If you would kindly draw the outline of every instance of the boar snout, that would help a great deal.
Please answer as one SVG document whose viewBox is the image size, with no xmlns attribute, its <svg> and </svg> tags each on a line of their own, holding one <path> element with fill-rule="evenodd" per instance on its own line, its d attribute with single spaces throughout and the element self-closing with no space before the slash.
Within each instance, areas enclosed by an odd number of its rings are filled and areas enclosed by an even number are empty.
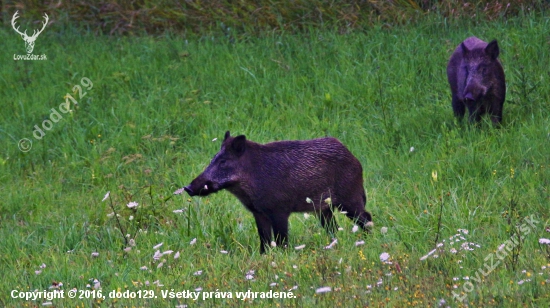
<svg viewBox="0 0 550 308">
<path fill-rule="evenodd" d="M 187 185 L 189 186 L 185 186 L 184 189 L 188 194 L 188 195 L 192 197 L 196 195 L 191 187 L 191 185 Z"/>
<path fill-rule="evenodd" d="M 196 196 L 205 196 L 217 191 L 218 190 L 213 187 L 217 186 L 210 181 L 208 181 L 201 183 L 196 182 L 198 181 L 193 181 L 192 183 L 187 186 L 184 187 L 184 189 L 191 197 Z"/>
</svg>

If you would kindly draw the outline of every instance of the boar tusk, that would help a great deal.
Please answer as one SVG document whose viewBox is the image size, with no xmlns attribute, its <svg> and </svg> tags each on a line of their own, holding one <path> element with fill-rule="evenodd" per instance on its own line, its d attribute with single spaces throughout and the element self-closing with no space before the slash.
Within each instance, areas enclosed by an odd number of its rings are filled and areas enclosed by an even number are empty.
<svg viewBox="0 0 550 308">
<path fill-rule="evenodd" d="M 208 187 L 205 183 L 204 189 L 207 190 L 208 190 Z"/>
</svg>

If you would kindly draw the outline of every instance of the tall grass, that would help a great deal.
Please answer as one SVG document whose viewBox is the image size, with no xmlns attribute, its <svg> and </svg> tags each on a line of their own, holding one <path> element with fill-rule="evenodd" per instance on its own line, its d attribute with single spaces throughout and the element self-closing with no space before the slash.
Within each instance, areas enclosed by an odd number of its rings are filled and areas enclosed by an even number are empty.
<svg viewBox="0 0 550 308">
<path fill-rule="evenodd" d="M 291 290 L 297 299 L 257 299 L 243 303 L 260 306 L 335 306 L 435 306 L 444 301 L 449 306 L 544 306 L 548 304 L 548 248 L 537 241 L 547 236 L 550 166 L 548 151 L 550 99 L 549 79 L 548 18 L 537 14 L 472 25 L 443 18 L 430 18 L 413 26 L 388 28 L 380 24 L 363 32 L 342 33 L 318 29 L 302 33 L 281 31 L 261 36 L 243 36 L 236 40 L 222 35 L 183 38 L 169 33 L 148 37 L 117 37 L 70 34 L 71 30 L 43 32 L 36 42 L 35 53 L 48 55 L 47 61 L 13 61 L 8 54 L 24 52 L 23 41 L 9 29 L 0 30 L 5 54 L 0 71 L 0 95 L 3 99 L 0 129 L 0 238 L 1 306 L 40 306 L 44 301 L 28 302 L 10 297 L 11 290 L 44 290 L 61 281 L 66 291 L 73 288 L 93 290 L 97 279 L 105 296 L 112 290 L 154 290 L 158 299 L 53 300 L 54 306 L 174 306 L 184 304 L 242 306 L 240 299 L 213 299 L 207 300 L 161 299 L 161 290 L 246 291 Z M 323 249 L 332 241 L 312 216 L 292 215 L 290 225 L 291 249 L 274 249 L 262 257 L 252 217 L 231 194 L 223 192 L 204 199 L 172 194 L 202 171 L 219 148 L 221 138 L 226 129 L 261 143 L 286 139 L 308 139 L 327 135 L 339 138 L 362 162 L 368 200 L 366 208 L 374 214 L 375 230 L 371 236 L 352 232 L 352 224 L 340 214 L 338 242 L 331 250 Z M 445 67 L 449 55 L 461 40 L 470 35 L 499 40 L 508 86 L 503 128 L 460 126 L 452 116 Z M 489 254 L 496 252 L 532 214 L 538 223 L 482 282 L 471 281 Z M 63 101 L 68 93 L 79 101 L 39 141 L 33 137 L 34 124 L 40 126 Z M 94 83 L 82 99 L 72 90 L 85 76 Z M 16 143 L 23 137 L 32 140 L 32 150 L 23 154 Z M 159 252 L 174 250 L 154 261 L 155 245 L 162 242 Z M 331 292 L 316 294 L 316 288 L 331 286 Z M 464 303 L 454 300 L 452 291 L 465 296 Z M 382 252 L 390 253 L 389 263 L 379 261 Z M 134 209 L 126 207 L 130 201 L 140 204 Z M 464 291 L 470 281 L 474 287 L 471 292 Z M 292 248 L 305 243 L 303 251 Z M 101 202 L 108 190 L 111 197 Z M 435 253 L 421 261 L 434 248 Z"/>
</svg>

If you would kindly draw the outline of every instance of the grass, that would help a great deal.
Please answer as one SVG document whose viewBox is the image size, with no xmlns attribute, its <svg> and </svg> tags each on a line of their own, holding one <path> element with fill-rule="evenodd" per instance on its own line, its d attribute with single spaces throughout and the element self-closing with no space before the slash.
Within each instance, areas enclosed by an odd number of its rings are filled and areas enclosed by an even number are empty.
<svg viewBox="0 0 550 308">
<path fill-rule="evenodd" d="M 548 145 L 550 131 L 548 17 L 527 15 L 505 20 L 471 24 L 432 18 L 413 26 L 387 28 L 380 26 L 344 35 L 324 29 L 300 33 L 271 32 L 259 37 L 240 35 L 231 40 L 221 34 L 199 36 L 111 37 L 78 34 L 72 30 L 46 31 L 38 38 L 34 53 L 47 55 L 47 61 L 12 61 L 10 53 L 24 54 L 24 42 L 8 28 L 0 29 L 5 51 L 0 73 L 0 94 L 3 99 L 0 147 L 0 273 L 0 305 L 10 307 L 39 306 L 48 300 L 27 301 L 10 297 L 12 290 L 45 290 L 62 282 L 62 289 L 101 290 L 106 299 L 52 300 L 55 307 L 219 305 L 241 307 L 241 299 L 161 299 L 163 291 L 195 291 L 198 287 L 218 298 L 225 292 L 291 291 L 296 299 L 253 299 L 243 303 L 256 306 L 420 306 L 496 306 L 546 306 L 550 301 L 547 290 L 550 277 L 549 247 L 538 242 L 547 236 L 550 168 Z M 261 143 L 286 139 L 307 139 L 329 135 L 339 138 L 363 164 L 368 210 L 374 215 L 375 231 L 370 235 L 351 232 L 353 224 L 342 215 L 336 215 L 342 230 L 333 249 L 323 249 L 332 241 L 315 218 L 294 213 L 290 220 L 291 246 L 306 245 L 302 250 L 273 249 L 265 256 L 258 254 L 258 241 L 253 217 L 230 193 L 222 192 L 204 199 L 172 194 L 200 173 L 218 149 L 225 130 Z M 508 86 L 503 128 L 495 129 L 485 122 L 478 128 L 458 124 L 453 117 L 445 71 L 447 59 L 460 41 L 472 34 L 486 40 L 498 38 Z M 39 140 L 33 137 L 34 125 L 41 125 L 69 94 L 79 101 Z M 111 299 L 110 291 L 153 290 L 158 299 Z M 25 154 L 17 148 L 20 138 L 30 138 L 33 147 Z M 72 89 L 78 84 L 86 94 L 83 98 Z M 155 251 L 174 251 L 154 260 Z M 537 222 L 532 227 L 523 219 L 532 215 Z M 523 239 L 498 249 L 519 234 Z M 315 293 L 320 287 L 332 287 L 329 293 Z M 379 258 L 384 251 L 391 257 L 384 263 Z M 127 208 L 128 202 L 138 202 L 138 208 Z"/>
</svg>

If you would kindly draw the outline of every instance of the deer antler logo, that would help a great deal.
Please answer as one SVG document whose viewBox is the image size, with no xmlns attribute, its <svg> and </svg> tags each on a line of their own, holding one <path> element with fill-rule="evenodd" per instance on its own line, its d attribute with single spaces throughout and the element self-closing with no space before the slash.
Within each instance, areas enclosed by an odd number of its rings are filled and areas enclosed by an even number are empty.
<svg viewBox="0 0 550 308">
<path fill-rule="evenodd" d="M 49 20 L 49 16 L 45 13 L 44 16 L 45 20 L 43 23 L 42 29 L 38 30 L 34 30 L 32 36 L 28 36 L 26 33 L 26 29 L 23 33 L 19 31 L 19 27 L 16 28 L 15 22 L 18 17 L 19 19 L 18 12 L 19 11 L 16 11 L 11 21 L 11 24 L 13 28 L 17 33 L 21 35 L 21 36 L 25 42 L 25 47 L 26 49 L 28 54 L 32 53 L 33 49 L 34 49 L 35 41 L 38 36 L 45 28 Z"/>
</svg>

